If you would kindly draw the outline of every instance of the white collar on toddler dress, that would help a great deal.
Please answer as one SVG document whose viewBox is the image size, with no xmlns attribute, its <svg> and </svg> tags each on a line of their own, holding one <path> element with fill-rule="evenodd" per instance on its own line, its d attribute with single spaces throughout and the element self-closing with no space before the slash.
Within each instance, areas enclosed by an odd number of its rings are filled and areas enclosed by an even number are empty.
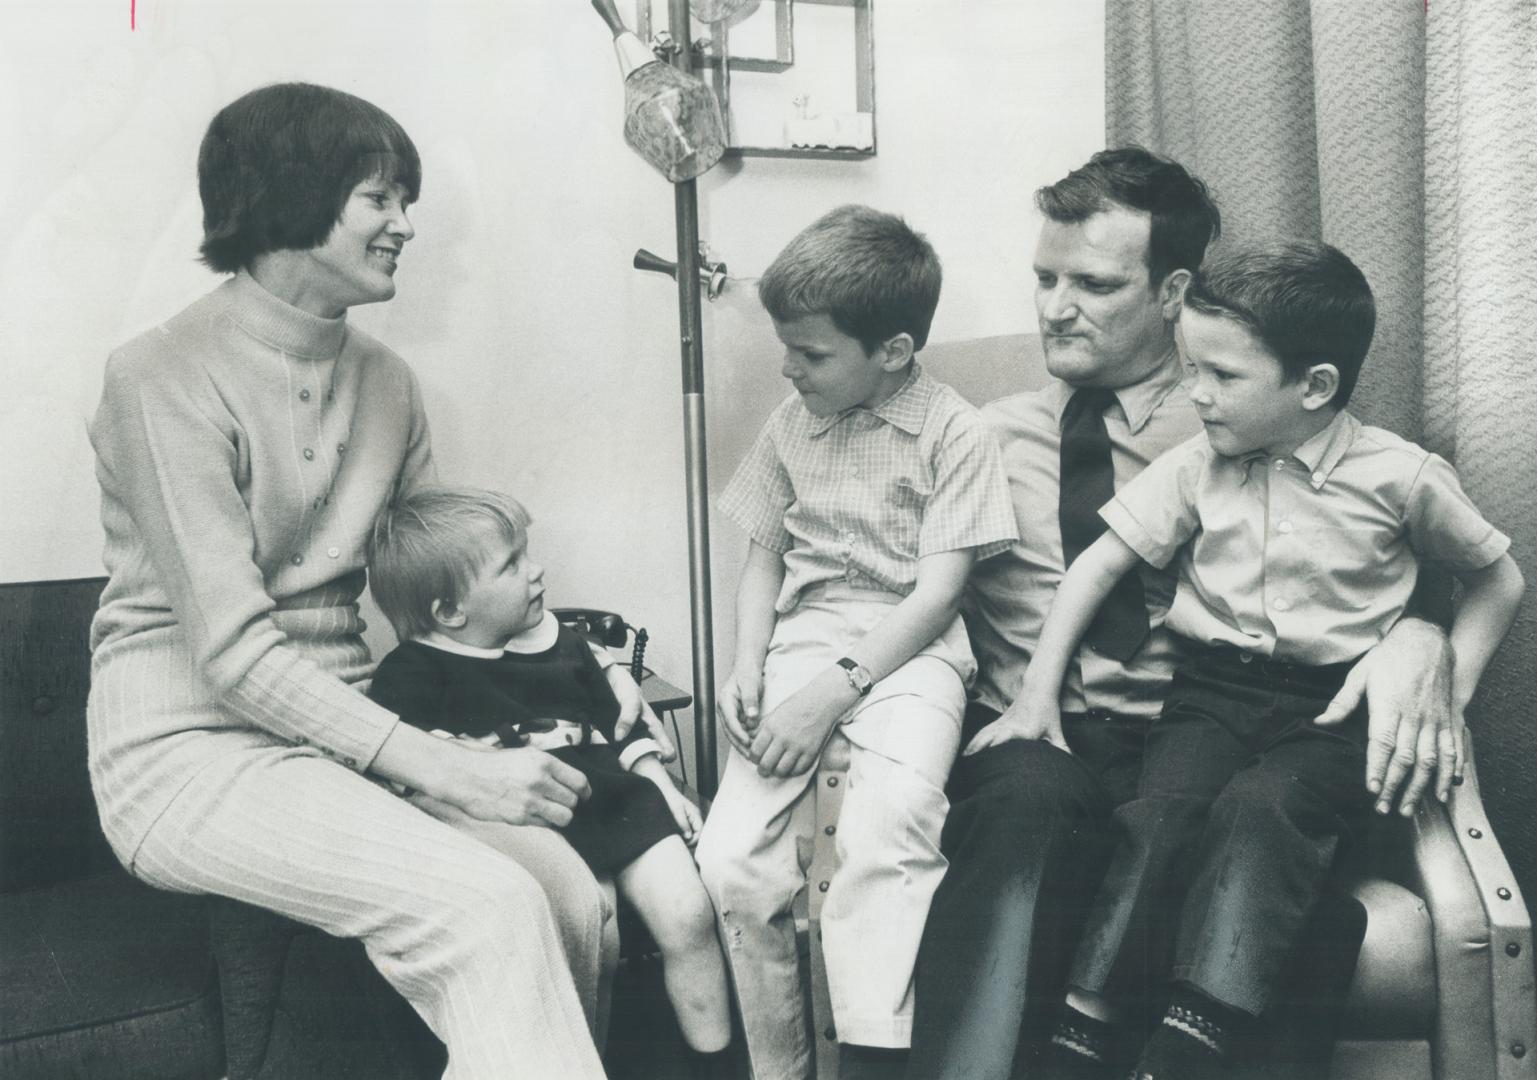
<svg viewBox="0 0 1537 1080">
<path fill-rule="evenodd" d="M 542 620 L 533 627 L 515 635 L 500 648 L 475 646 L 456 641 L 440 632 L 434 631 L 415 639 L 418 643 L 444 651 L 469 657 L 485 659 L 496 659 L 504 653 L 531 654 L 542 652 L 552 647 L 557 640 L 560 624 L 552 613 L 545 611 Z"/>
</svg>

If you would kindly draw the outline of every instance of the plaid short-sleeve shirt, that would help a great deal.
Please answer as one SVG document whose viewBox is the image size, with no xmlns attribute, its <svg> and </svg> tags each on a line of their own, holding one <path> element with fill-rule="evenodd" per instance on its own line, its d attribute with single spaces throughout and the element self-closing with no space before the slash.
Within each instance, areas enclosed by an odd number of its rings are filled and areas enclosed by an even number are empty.
<svg viewBox="0 0 1537 1080">
<path fill-rule="evenodd" d="M 803 589 L 832 580 L 906 595 L 915 587 L 919 557 L 952 550 L 974 549 L 978 561 L 1008 548 L 1018 536 L 997 442 L 975 409 L 951 388 L 935 381 L 916 362 L 902 389 L 873 410 L 859 407 L 828 417 L 815 417 L 794 394 L 777 406 L 719 500 L 719 511 L 743 528 L 752 540 L 783 555 L 786 573 L 776 608 L 782 614 L 791 610 Z"/>
</svg>

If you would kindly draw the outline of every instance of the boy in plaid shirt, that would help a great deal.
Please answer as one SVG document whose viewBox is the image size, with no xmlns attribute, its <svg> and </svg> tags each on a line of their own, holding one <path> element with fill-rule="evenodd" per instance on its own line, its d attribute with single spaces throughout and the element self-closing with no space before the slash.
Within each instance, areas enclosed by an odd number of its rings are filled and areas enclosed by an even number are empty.
<svg viewBox="0 0 1537 1080">
<path fill-rule="evenodd" d="M 910 1039 L 913 961 L 932 894 L 946 868 L 938 842 L 948 804 L 942 789 L 958 748 L 965 692 L 976 667 L 957 608 L 972 563 L 1007 549 L 1018 536 L 997 444 L 973 408 L 914 361 L 927 336 L 942 284 L 940 263 L 931 246 L 896 216 L 847 205 L 816 220 L 782 251 L 760 281 L 759 294 L 785 347 L 782 372 L 797 391 L 776 408 L 719 502 L 720 510 L 746 530 L 751 544 L 738 590 L 735 664 L 720 693 L 721 722 L 734 749 L 697 849 L 701 873 L 717 909 L 757 1080 L 803 1080 L 812 1074 L 812 1058 L 802 1002 L 791 903 L 806 881 L 796 844 L 811 838 L 814 766 L 836 726 L 852 744 L 849 781 L 836 834 L 841 865 L 825 896 L 822 927 L 834 1017 L 846 1062 L 898 1056 Z"/>
</svg>

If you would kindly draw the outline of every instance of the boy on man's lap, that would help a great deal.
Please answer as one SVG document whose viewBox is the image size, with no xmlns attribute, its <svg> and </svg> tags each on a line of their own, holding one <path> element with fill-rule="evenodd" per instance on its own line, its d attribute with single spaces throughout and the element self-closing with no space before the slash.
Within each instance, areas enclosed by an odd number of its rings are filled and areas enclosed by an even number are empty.
<svg viewBox="0 0 1537 1080">
<path fill-rule="evenodd" d="M 1179 585 L 1166 625 L 1191 643 L 1147 744 L 1137 798 L 1115 812 L 1122 838 L 1089 916 L 1070 978 L 1065 1011 L 1039 1075 L 1086 1080 L 1115 1075 L 1105 1057 L 1129 955 L 1160 905 L 1182 903 L 1170 1006 L 1132 1073 L 1139 1080 L 1224 1076 L 1223 1059 L 1233 1033 L 1262 1012 L 1342 843 L 1373 801 L 1364 784 L 1366 724 L 1361 711 L 1334 727 L 1315 725 L 1355 660 L 1379 642 L 1405 611 L 1422 559 L 1443 565 L 1461 580 L 1464 594 L 1452 628 L 1456 772 L 1461 772 L 1461 714 L 1514 615 L 1524 586 L 1505 537 L 1478 514 L 1446 461 L 1343 411 L 1372 339 L 1376 314 L 1368 283 L 1349 258 L 1325 244 L 1296 244 L 1217 254 L 1198 271 L 1187 290 L 1176 334 L 1205 432 L 1157 459 L 1100 511 L 1110 529 L 1070 565 L 1021 688 L 1019 726 L 1061 737 L 1058 702 L 1064 671 L 1094 614 L 1114 585 L 1141 558 L 1160 568 L 1178 559 Z M 1010 732 L 988 729 L 966 749 L 973 753 Z"/>
</svg>

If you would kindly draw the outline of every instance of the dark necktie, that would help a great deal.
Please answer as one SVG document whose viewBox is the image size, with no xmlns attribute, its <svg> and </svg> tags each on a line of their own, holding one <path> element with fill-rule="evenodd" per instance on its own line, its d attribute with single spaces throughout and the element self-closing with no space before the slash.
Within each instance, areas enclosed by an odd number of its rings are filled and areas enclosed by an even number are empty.
<svg viewBox="0 0 1537 1080">
<path fill-rule="evenodd" d="M 1097 511 L 1115 495 L 1110 443 L 1103 414 L 1116 400 L 1113 391 L 1100 388 L 1085 388 L 1076 390 L 1063 412 L 1060 455 L 1059 519 L 1065 567 L 1070 564 L 1105 531 L 1106 526 Z M 1133 656 L 1148 634 L 1148 621 L 1141 578 L 1135 568 L 1118 581 L 1092 622 L 1084 639 L 1099 653 L 1124 663 Z"/>
</svg>

